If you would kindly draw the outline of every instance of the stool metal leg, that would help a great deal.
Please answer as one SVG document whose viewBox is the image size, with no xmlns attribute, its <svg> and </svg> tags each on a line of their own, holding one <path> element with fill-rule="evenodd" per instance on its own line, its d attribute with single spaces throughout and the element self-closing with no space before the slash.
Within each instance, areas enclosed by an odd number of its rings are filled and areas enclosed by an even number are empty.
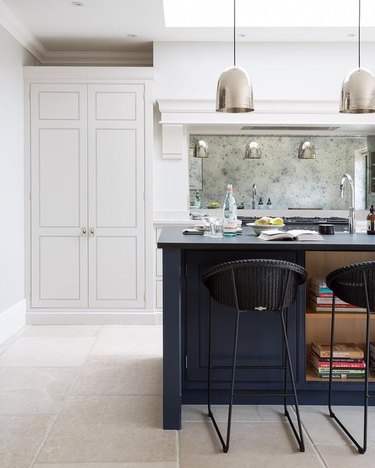
<svg viewBox="0 0 375 468">
<path fill-rule="evenodd" d="M 302 428 L 299 411 L 299 407 L 298 402 L 296 389 L 293 370 L 288 341 L 287 331 L 286 329 L 284 315 L 284 310 L 282 310 L 280 314 L 282 324 L 284 341 L 287 360 L 292 387 L 294 397 L 298 428 L 298 433 L 291 419 L 288 411 L 285 404 L 284 406 L 285 414 L 292 428 L 294 434 L 297 440 L 301 452 L 305 451 Z M 287 373 L 285 372 L 284 388 L 286 391 L 286 381 Z"/>
<path fill-rule="evenodd" d="M 363 445 L 361 446 L 344 425 L 335 414 L 332 409 L 332 380 L 333 358 L 334 335 L 335 315 L 335 296 L 333 296 L 331 327 L 330 360 L 329 387 L 328 403 L 329 411 L 330 415 L 337 423 L 357 448 L 360 454 L 364 454 L 367 449 L 367 432 L 368 410 L 368 402 L 369 396 L 368 381 L 370 357 L 370 309 L 367 282 L 365 272 L 363 272 L 364 289 L 366 300 L 366 324 L 365 363 L 365 373 L 363 411 L 364 409 L 363 426 Z"/>
<path fill-rule="evenodd" d="M 212 385 L 211 381 L 212 377 L 212 298 L 210 302 L 209 323 L 209 348 L 208 371 L 208 415 L 212 421 L 221 443 L 224 453 L 228 452 L 229 448 L 231 429 L 232 411 L 234 394 L 235 376 L 237 357 L 238 340 L 239 322 L 240 312 L 237 306 L 236 317 L 235 332 L 233 348 L 232 367 L 230 398 L 228 410 L 227 433 L 225 442 L 211 409 L 211 393 Z"/>
</svg>

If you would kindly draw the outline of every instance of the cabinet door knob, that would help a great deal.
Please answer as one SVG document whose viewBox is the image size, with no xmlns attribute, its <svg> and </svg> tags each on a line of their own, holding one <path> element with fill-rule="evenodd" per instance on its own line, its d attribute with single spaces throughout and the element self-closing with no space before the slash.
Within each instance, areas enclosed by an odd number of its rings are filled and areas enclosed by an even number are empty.
<svg viewBox="0 0 375 468">
<path fill-rule="evenodd" d="M 87 234 L 87 228 L 85 227 L 81 227 L 81 236 L 86 236 Z"/>
<path fill-rule="evenodd" d="M 90 236 L 94 236 L 95 234 L 95 228 L 91 227 L 89 230 L 89 232 Z"/>
</svg>

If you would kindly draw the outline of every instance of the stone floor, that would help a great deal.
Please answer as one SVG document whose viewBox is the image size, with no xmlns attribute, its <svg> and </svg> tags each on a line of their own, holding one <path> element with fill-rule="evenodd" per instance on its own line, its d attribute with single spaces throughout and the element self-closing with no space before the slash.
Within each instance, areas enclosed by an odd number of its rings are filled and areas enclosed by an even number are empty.
<svg viewBox="0 0 375 468">
<path fill-rule="evenodd" d="M 298 452 L 295 441 L 279 407 L 273 406 L 244 406 L 235 408 L 230 453 L 222 454 L 216 435 L 206 417 L 204 406 L 186 406 L 183 411 L 183 427 L 180 432 L 162 430 L 161 394 L 162 390 L 162 347 L 161 328 L 156 326 L 30 326 L 25 328 L 0 348 L 0 468 L 7 468 L 197 468 L 250 468 L 371 467 L 375 467 L 375 408 L 370 408 L 369 447 L 366 455 L 359 455 L 330 419 L 324 407 L 300 407 L 305 433 L 306 453 Z M 360 408 L 340 408 L 340 415 L 355 429 L 362 428 Z M 225 421 L 225 409 L 219 406 L 216 410 L 218 420 Z"/>
</svg>

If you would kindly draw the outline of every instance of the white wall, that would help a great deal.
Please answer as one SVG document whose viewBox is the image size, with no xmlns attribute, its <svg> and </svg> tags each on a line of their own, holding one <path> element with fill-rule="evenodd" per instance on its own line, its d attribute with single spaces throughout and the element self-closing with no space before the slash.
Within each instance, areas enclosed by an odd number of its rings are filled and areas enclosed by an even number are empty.
<svg viewBox="0 0 375 468">
<path fill-rule="evenodd" d="M 24 167 L 23 74 L 22 66 L 28 64 L 34 64 L 34 60 L 17 41 L 10 36 L 4 29 L 0 26 L 0 189 L 0 219 L 1 223 L 0 234 L 0 343 L 6 339 L 21 326 L 25 310 L 24 275 Z"/>
<path fill-rule="evenodd" d="M 355 43 L 239 43 L 237 50 L 237 64 L 247 71 L 253 84 L 255 105 L 257 99 L 339 99 L 342 80 L 349 71 L 357 66 L 357 47 Z M 154 66 L 157 72 L 155 87 L 155 99 L 167 98 L 176 99 L 215 99 L 217 80 L 221 72 L 226 68 L 233 65 L 233 45 L 229 43 L 189 43 L 177 42 L 173 43 L 157 42 L 154 46 Z M 375 73 L 375 43 L 364 43 L 362 49 L 362 66 L 370 69 Z"/>
<path fill-rule="evenodd" d="M 339 102 L 341 84 L 346 74 L 357 65 L 357 46 L 355 40 L 345 43 L 239 43 L 237 50 L 237 64 L 245 69 L 248 73 L 253 85 L 255 111 L 258 100 L 308 100 L 321 99 Z M 193 99 L 215 100 L 217 81 L 221 72 L 233 65 L 233 47 L 232 43 L 158 42 L 154 44 L 154 66 L 156 71 L 155 84 L 155 99 Z M 170 217 L 177 216 L 181 217 L 181 213 L 187 212 L 187 199 L 189 191 L 187 167 L 187 151 L 182 160 L 174 161 L 163 160 L 161 154 L 155 151 L 155 217 L 165 217 L 163 213 L 170 211 Z M 375 72 L 375 43 L 362 43 L 362 65 Z M 173 183 L 173 192 L 165 189 Z"/>
</svg>

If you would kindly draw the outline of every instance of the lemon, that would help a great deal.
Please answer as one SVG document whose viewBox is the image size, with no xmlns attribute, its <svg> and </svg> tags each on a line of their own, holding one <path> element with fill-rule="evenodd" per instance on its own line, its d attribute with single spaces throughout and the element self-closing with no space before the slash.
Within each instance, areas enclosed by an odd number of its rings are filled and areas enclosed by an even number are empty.
<svg viewBox="0 0 375 468">
<path fill-rule="evenodd" d="M 273 219 L 272 224 L 275 225 L 283 225 L 284 223 L 283 219 L 279 217 L 277 217 Z"/>
<path fill-rule="evenodd" d="M 261 218 L 256 220 L 254 224 L 257 225 L 268 225 L 272 224 L 271 222 L 271 218 L 267 217 L 261 217 Z"/>
</svg>

